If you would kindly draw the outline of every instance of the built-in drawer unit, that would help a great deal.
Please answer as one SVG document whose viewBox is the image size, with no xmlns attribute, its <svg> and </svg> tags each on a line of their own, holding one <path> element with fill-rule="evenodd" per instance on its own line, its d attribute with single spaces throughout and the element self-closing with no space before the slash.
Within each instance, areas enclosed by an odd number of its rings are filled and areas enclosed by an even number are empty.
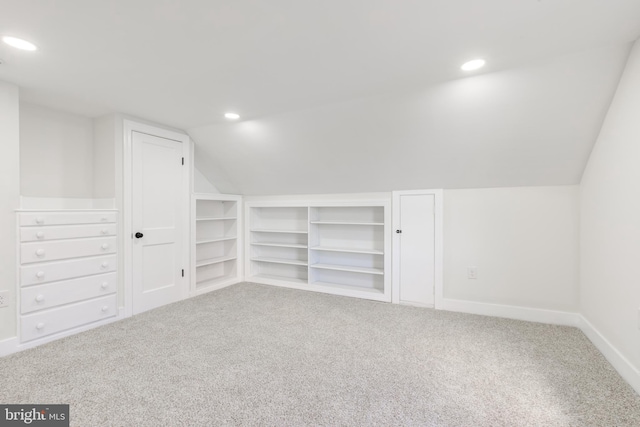
<svg viewBox="0 0 640 427">
<path fill-rule="evenodd" d="M 29 341 L 74 328 L 83 325 L 113 317 L 117 314 L 117 303 L 116 294 L 93 299 L 21 316 L 21 342 Z"/>
<path fill-rule="evenodd" d="M 55 334 L 68 335 L 78 328 L 101 324 L 118 314 L 117 299 L 117 212 L 112 210 L 78 210 L 36 211 L 18 211 L 20 264 L 18 285 L 20 334 L 20 342 L 32 341 Z"/>
</svg>

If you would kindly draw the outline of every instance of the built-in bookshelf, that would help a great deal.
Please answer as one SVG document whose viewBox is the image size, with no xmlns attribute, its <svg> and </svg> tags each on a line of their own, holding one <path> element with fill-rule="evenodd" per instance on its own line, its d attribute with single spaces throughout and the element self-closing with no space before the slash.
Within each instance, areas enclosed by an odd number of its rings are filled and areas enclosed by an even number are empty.
<svg viewBox="0 0 640 427">
<path fill-rule="evenodd" d="M 249 255 L 251 271 L 257 276 L 271 280 L 281 280 L 298 284 L 307 283 L 308 274 L 307 270 L 308 262 L 308 208 L 304 207 L 256 207 L 249 210 L 249 221 L 250 225 L 249 236 L 250 242 Z"/>
<path fill-rule="evenodd" d="M 194 194 L 192 200 L 193 219 L 192 224 L 192 241 L 194 245 L 192 260 L 192 294 L 197 294 L 217 289 L 240 281 L 239 256 L 241 248 L 239 244 L 239 234 L 241 219 L 241 197 L 235 195 L 213 194 Z"/>
<path fill-rule="evenodd" d="M 388 201 L 366 203 L 314 205 L 308 204 L 295 206 L 271 204 L 247 203 L 246 210 L 248 234 L 246 276 L 250 281 L 385 301 L 390 301 L 390 244 L 389 237 L 390 215 Z"/>
</svg>

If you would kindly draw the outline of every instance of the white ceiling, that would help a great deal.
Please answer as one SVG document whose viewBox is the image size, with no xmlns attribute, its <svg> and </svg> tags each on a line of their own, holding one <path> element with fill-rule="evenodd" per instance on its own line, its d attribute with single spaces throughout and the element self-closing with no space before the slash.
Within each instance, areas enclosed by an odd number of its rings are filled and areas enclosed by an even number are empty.
<svg viewBox="0 0 640 427">
<path fill-rule="evenodd" d="M 629 45 L 587 51 L 504 71 L 455 80 L 398 95 L 374 97 L 282 114 L 235 124 L 217 124 L 194 128 L 188 131 L 208 160 L 203 169 L 217 173 L 213 178 L 222 191 L 237 191 L 249 195 L 360 192 L 429 188 L 462 188 L 578 184 L 623 69 Z"/>
<path fill-rule="evenodd" d="M 592 145 L 625 60 L 629 43 L 640 35 L 640 0 L 357 0 L 323 1 L 269 0 L 0 0 L 0 34 L 26 38 L 41 48 L 35 53 L 16 51 L 0 43 L 0 80 L 18 84 L 25 101 L 90 116 L 120 112 L 187 130 L 197 141 L 208 176 L 228 181 L 228 187 L 251 194 L 298 192 L 370 191 L 395 188 L 442 187 L 576 183 Z M 482 55 L 489 63 L 477 78 L 463 79 L 460 63 Z M 222 113 L 235 110 L 247 121 L 233 125 L 223 124 Z M 320 173 L 328 170 L 336 175 L 328 181 Z M 314 175 L 305 181 L 299 178 L 307 173 Z"/>
<path fill-rule="evenodd" d="M 249 119 L 289 111 L 462 77 L 459 65 L 470 57 L 483 56 L 490 62 L 487 71 L 506 69 L 543 58 L 614 43 L 628 42 L 640 36 L 640 1 L 634 0 L 310 0 L 0 0 L 0 34 L 24 37 L 41 47 L 37 53 L 17 52 L 0 43 L 0 79 L 21 85 L 23 100 L 94 116 L 114 110 L 184 129 L 220 121 L 224 112 L 231 109 Z"/>
</svg>

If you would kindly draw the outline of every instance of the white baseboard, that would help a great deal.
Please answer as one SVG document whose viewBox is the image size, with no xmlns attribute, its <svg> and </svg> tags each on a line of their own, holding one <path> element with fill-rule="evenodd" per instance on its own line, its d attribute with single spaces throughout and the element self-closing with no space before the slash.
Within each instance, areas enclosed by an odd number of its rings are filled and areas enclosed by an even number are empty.
<svg viewBox="0 0 640 427">
<path fill-rule="evenodd" d="M 403 301 L 400 301 L 396 304 L 410 306 L 421 308 L 429 308 L 433 309 L 434 308 L 434 304 L 424 304 L 420 303 Z"/>
<path fill-rule="evenodd" d="M 580 321 L 580 315 L 576 313 L 524 307 L 460 300 L 445 298 L 436 302 L 436 309 L 443 310 L 506 318 L 550 324 L 573 326 L 578 326 Z"/>
<path fill-rule="evenodd" d="M 449 299 L 443 299 L 436 304 L 437 309 L 474 314 L 506 318 L 550 324 L 573 326 L 579 328 L 612 365 L 620 375 L 640 395 L 640 371 L 616 348 L 581 314 L 575 313 L 523 307 Z"/>
<path fill-rule="evenodd" d="M 637 393 L 640 394 L 640 371 L 614 346 L 581 314 L 579 317 L 580 322 L 579 327 L 582 331 L 611 364 L 621 376 L 625 380 L 626 380 Z"/>
<path fill-rule="evenodd" d="M 216 285 L 193 291 L 187 299 L 193 297 L 208 293 L 214 291 L 222 289 L 242 282 L 239 278 L 233 278 L 226 281 L 220 283 Z"/>
</svg>

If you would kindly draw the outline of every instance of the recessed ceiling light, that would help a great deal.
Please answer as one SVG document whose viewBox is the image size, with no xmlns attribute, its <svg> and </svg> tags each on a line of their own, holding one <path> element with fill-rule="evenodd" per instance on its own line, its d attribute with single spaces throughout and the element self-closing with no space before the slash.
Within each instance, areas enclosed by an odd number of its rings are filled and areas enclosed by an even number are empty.
<svg viewBox="0 0 640 427">
<path fill-rule="evenodd" d="M 461 66 L 461 69 L 465 71 L 471 71 L 476 70 L 483 67 L 485 64 L 485 60 L 481 59 L 474 59 L 476 60 L 472 60 L 465 63 Z"/>
<path fill-rule="evenodd" d="M 235 113 L 234 113 L 228 112 L 230 113 L 225 113 L 224 116 L 226 118 L 229 120 L 236 120 L 240 118 L 239 114 Z"/>
<path fill-rule="evenodd" d="M 22 50 L 33 51 L 37 50 L 37 47 L 32 43 L 22 39 L 8 36 L 1 37 L 3 42 L 11 46 Z"/>
</svg>

